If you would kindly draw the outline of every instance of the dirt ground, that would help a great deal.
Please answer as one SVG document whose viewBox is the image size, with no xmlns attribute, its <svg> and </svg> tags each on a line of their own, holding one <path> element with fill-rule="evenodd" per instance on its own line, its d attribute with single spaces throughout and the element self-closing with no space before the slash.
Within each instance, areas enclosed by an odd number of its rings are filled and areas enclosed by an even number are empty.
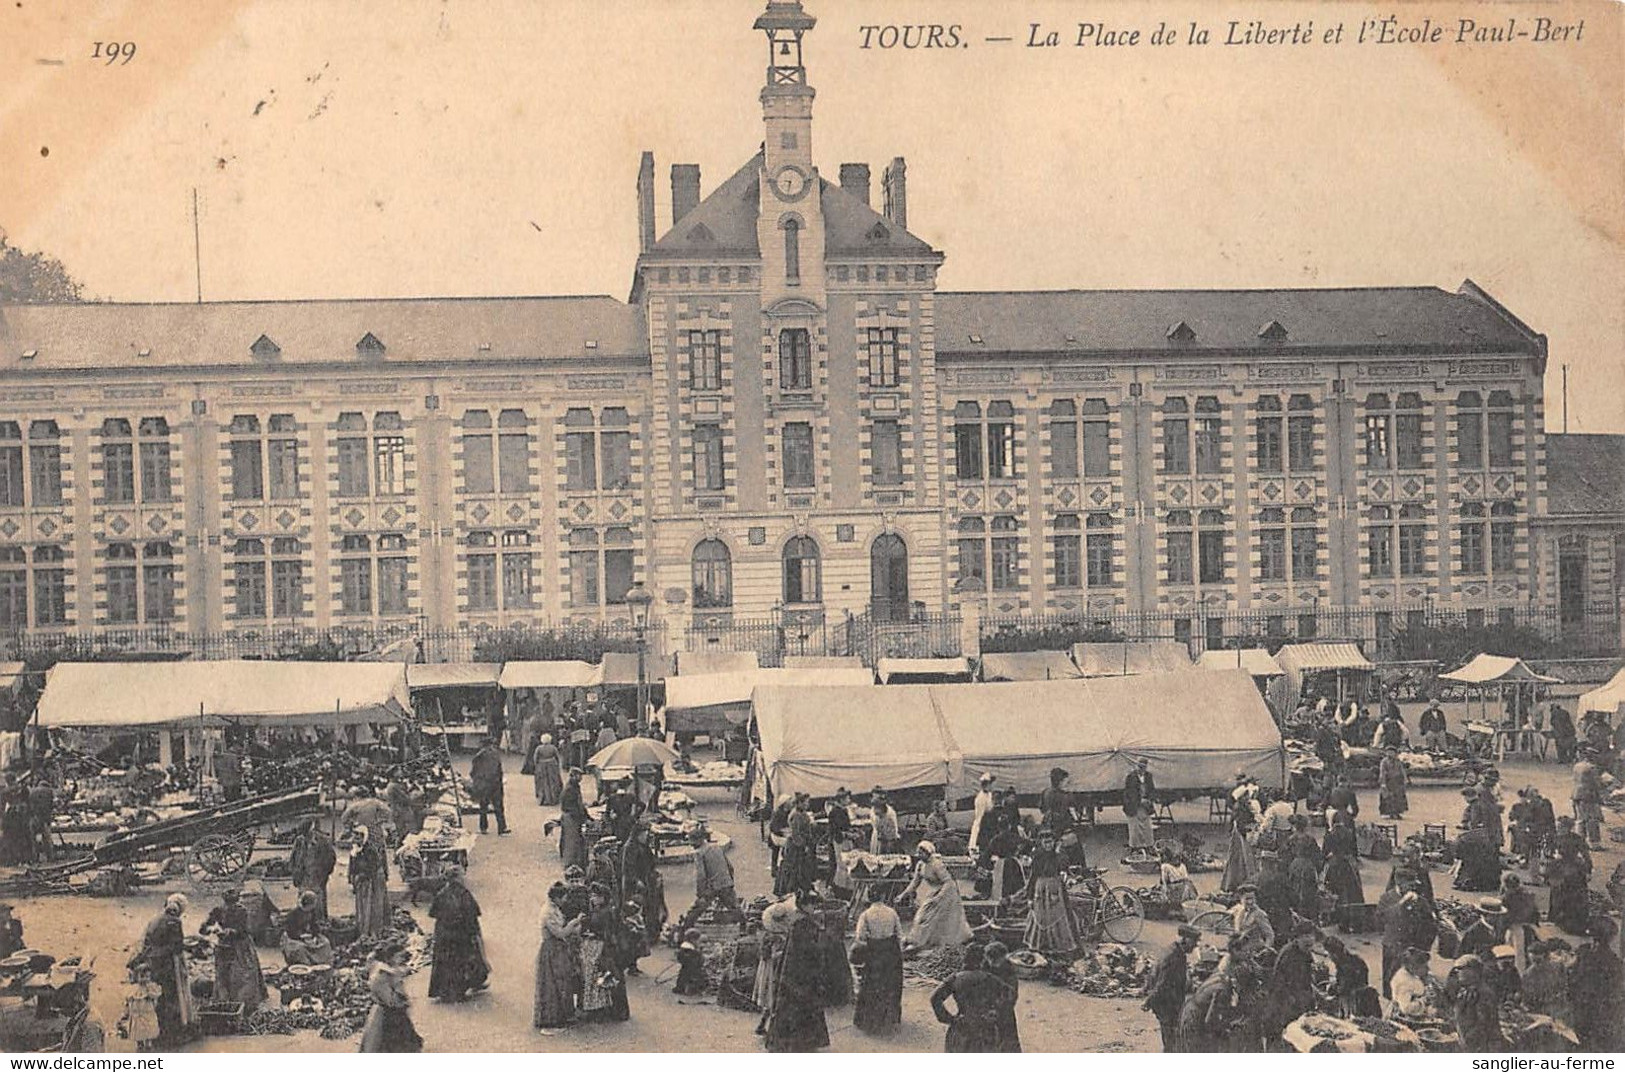
<svg viewBox="0 0 1625 1072">
<path fill-rule="evenodd" d="M 529 778 L 518 774 L 519 757 L 508 757 L 507 805 L 512 834 L 480 837 L 471 864 L 468 884 L 482 905 L 484 935 L 493 970 L 491 989 L 463 1005 L 442 1005 L 426 999 L 427 971 L 409 982 L 413 1019 L 431 1051 L 758 1051 L 755 1015 L 672 995 L 675 959 L 663 948 L 642 961 L 643 975 L 629 979 L 630 1023 L 574 1027 L 546 1035 L 531 1028 L 533 971 L 545 889 L 562 874 L 554 840 L 542 841 L 542 823 L 557 811 L 535 805 Z M 93 1012 L 108 1031 L 109 1050 L 130 1048 L 112 1032 L 125 997 L 124 966 L 168 890 L 128 898 L 46 897 L 15 902 L 30 945 L 64 957 L 77 953 L 96 958 Z M 1030 982 L 1021 989 L 1018 1011 L 1023 1047 L 1034 1052 L 1139 1052 L 1160 1049 L 1155 1021 L 1136 1001 L 1094 998 Z M 904 994 L 904 1024 L 894 1037 L 876 1040 L 851 1028 L 851 1007 L 827 1010 L 833 1051 L 940 1052 L 944 1032 L 929 1010 L 929 988 L 911 981 Z M 715 828 L 733 837 L 732 857 L 742 895 L 749 897 L 768 891 L 767 854 L 755 824 L 740 820 L 729 794 L 702 790 L 692 794 Z M 360 1036 L 335 1041 L 304 1031 L 294 1035 L 200 1040 L 189 1049 L 219 1052 L 340 1052 L 356 1049 Z M 1462 803 L 1456 784 L 1412 786 L 1409 811 L 1399 825 L 1402 838 L 1427 822 L 1456 823 Z M 1109 809 L 1087 839 L 1090 863 L 1115 869 L 1107 880 L 1134 887 L 1150 882 L 1119 867 L 1126 835 L 1118 813 Z M 1571 779 L 1568 769 L 1553 762 L 1511 760 L 1502 767 L 1507 787 L 1536 784 L 1566 813 Z M 1202 833 L 1216 856 L 1224 853 L 1224 830 L 1206 823 L 1206 805 L 1193 803 L 1174 807 L 1176 824 Z M 692 868 L 685 863 L 663 868 L 673 918 L 692 902 Z M 1173 923 L 1148 922 L 1137 946 L 1154 957 L 1173 939 Z M 1596 858 L 1593 883 L 1599 888 L 1620 861 L 1622 846 L 1610 840 Z M 1389 865 L 1363 861 L 1362 878 L 1370 897 L 1382 891 Z M 342 865 L 330 887 L 335 914 L 347 914 L 352 907 Z M 185 925 L 193 932 L 213 902 L 177 885 L 193 899 Z M 294 895 L 286 882 L 266 884 L 278 906 L 291 907 Z M 1373 935 L 1352 943 L 1377 970 L 1378 955 Z M 1194 878 L 1202 894 L 1218 889 L 1217 873 Z M 1375 815 L 1375 790 L 1361 791 L 1362 814 Z M 427 930 L 427 900 L 413 911 Z M 1441 895 L 1449 895 L 1447 876 L 1434 877 Z M 274 950 L 263 950 L 267 965 L 280 959 Z"/>
</svg>

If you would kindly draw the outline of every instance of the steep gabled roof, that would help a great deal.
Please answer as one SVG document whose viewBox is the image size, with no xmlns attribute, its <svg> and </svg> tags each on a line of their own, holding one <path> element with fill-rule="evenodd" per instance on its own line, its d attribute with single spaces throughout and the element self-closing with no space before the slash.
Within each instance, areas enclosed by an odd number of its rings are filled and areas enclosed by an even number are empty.
<svg viewBox="0 0 1625 1072">
<path fill-rule="evenodd" d="M 760 202 L 760 175 L 763 157 L 760 151 L 677 222 L 649 251 L 656 256 L 697 257 L 721 254 L 758 255 L 757 224 Z M 820 208 L 824 218 L 826 256 L 923 256 L 935 253 L 929 244 L 900 228 L 838 185 L 820 179 Z"/>
<path fill-rule="evenodd" d="M 1259 351 L 1286 353 L 1345 349 L 1349 351 L 1542 354 L 1537 338 L 1492 303 L 1481 299 L 1469 283 L 1460 294 L 1433 287 L 1398 287 L 1331 289 L 1078 291 L 939 293 L 937 299 L 937 345 L 939 353 L 957 355 L 1023 355 L 1144 352 Z"/>
</svg>

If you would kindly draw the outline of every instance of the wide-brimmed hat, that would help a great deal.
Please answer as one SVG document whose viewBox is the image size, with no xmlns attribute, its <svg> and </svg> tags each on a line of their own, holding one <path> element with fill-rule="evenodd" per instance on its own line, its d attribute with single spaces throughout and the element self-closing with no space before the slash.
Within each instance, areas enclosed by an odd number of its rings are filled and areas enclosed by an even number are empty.
<svg viewBox="0 0 1625 1072">
<path fill-rule="evenodd" d="M 984 785 L 990 784 L 996 780 L 996 776 L 991 772 L 985 772 L 979 777 L 979 782 Z"/>
<path fill-rule="evenodd" d="M 1481 913 L 1495 915 L 1504 914 L 1506 909 L 1502 900 L 1495 897 L 1483 897 L 1477 903 L 1477 908 Z"/>
</svg>

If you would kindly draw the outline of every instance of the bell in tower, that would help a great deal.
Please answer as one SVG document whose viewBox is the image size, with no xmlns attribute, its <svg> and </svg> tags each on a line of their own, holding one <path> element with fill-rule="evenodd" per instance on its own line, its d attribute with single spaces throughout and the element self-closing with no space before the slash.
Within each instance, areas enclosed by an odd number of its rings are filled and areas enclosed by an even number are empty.
<svg viewBox="0 0 1625 1072">
<path fill-rule="evenodd" d="M 765 32 L 769 46 L 769 62 L 767 74 L 767 86 L 806 86 L 806 73 L 802 58 L 802 38 L 805 32 L 815 27 L 816 19 L 804 13 L 799 0 L 770 0 L 764 13 L 755 20 L 754 27 Z"/>
</svg>

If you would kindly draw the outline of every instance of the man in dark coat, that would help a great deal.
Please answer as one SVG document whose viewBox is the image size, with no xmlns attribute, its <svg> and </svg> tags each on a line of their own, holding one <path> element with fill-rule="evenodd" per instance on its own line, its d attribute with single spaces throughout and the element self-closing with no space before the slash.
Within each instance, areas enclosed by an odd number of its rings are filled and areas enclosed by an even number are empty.
<svg viewBox="0 0 1625 1072">
<path fill-rule="evenodd" d="M 1179 927 L 1176 942 L 1163 954 L 1154 967 L 1146 985 L 1147 996 L 1141 1008 L 1153 1013 L 1159 1024 L 1163 1048 L 1166 1053 L 1180 1052 L 1179 1019 L 1189 990 L 1188 957 L 1198 944 L 1201 932 L 1183 923 Z"/>
<path fill-rule="evenodd" d="M 1123 791 L 1123 809 L 1127 820 L 1129 849 L 1151 849 L 1154 843 L 1153 822 L 1156 789 L 1153 776 L 1148 767 L 1148 761 L 1142 757 L 1137 760 L 1136 768 L 1130 771 L 1125 779 Z"/>
<path fill-rule="evenodd" d="M 1422 712 L 1419 719 L 1418 728 L 1426 748 L 1431 751 L 1445 751 L 1447 746 L 1446 715 L 1435 698 Z"/>
<path fill-rule="evenodd" d="M 428 991 L 430 997 L 455 1003 L 464 1001 L 470 990 L 483 990 L 487 986 L 489 966 L 484 953 L 478 902 L 464 884 L 462 868 L 454 865 L 446 870 L 444 884 L 434 899 L 428 914 L 435 919 L 432 965 Z"/>
<path fill-rule="evenodd" d="M 336 865 L 336 853 L 332 843 L 314 821 L 306 821 L 301 827 L 292 845 L 289 860 L 290 876 L 296 888 L 313 892 L 317 898 L 316 909 L 321 919 L 327 918 L 328 912 L 327 886 Z"/>
<path fill-rule="evenodd" d="M 1609 948 L 1617 929 L 1609 918 L 1598 916 L 1589 923 L 1592 941 L 1578 950 L 1568 976 L 1569 998 L 1573 1027 L 1585 1051 L 1616 1052 L 1625 1048 L 1625 973 L 1620 960 Z"/>
<path fill-rule="evenodd" d="M 1265 991 L 1261 1005 L 1259 1026 L 1265 1047 L 1273 1049 L 1278 1048 L 1283 1030 L 1294 1020 L 1315 1007 L 1316 995 L 1311 951 L 1318 936 L 1316 928 L 1307 923 L 1298 923 L 1274 961 L 1273 970 L 1265 982 Z"/>
<path fill-rule="evenodd" d="M 1552 734 L 1558 761 L 1564 763 L 1572 763 L 1575 757 L 1576 731 L 1571 715 L 1561 705 L 1553 703 L 1550 713 L 1550 730 Z"/>
<path fill-rule="evenodd" d="M 488 738 L 483 746 L 472 758 L 470 776 L 472 797 L 479 810 L 479 825 L 481 833 L 488 832 L 487 810 L 494 812 L 499 835 L 506 835 L 509 831 L 505 816 L 502 756 L 494 738 Z"/>
<path fill-rule="evenodd" d="M 1401 958 L 1406 948 L 1431 949 L 1438 935 L 1437 922 L 1431 907 L 1414 887 L 1406 883 L 1395 891 L 1385 894 L 1379 904 L 1383 919 L 1381 991 L 1384 997 L 1390 996 L 1390 985 L 1392 977 L 1401 965 Z"/>
<path fill-rule="evenodd" d="M 1271 850 L 1265 850 L 1259 853 L 1260 871 L 1257 881 L 1257 903 L 1268 916 L 1275 934 L 1283 940 L 1293 932 L 1293 897 L 1290 883 L 1277 854 Z"/>
</svg>

